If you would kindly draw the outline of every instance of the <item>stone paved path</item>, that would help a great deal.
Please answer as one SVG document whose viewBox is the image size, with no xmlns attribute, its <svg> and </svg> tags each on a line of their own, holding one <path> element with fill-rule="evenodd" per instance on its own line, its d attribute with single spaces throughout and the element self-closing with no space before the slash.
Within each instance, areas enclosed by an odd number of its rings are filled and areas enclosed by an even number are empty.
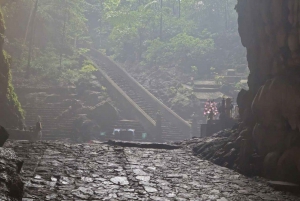
<svg viewBox="0 0 300 201">
<path fill-rule="evenodd" d="M 11 145 L 18 155 L 25 160 L 22 174 L 26 183 L 24 201 L 39 200 L 149 200 L 195 200 L 199 201 L 204 200 L 209 200 L 228 201 L 233 200 L 244 201 L 251 200 L 255 201 L 262 200 L 277 200 L 281 201 L 292 200 L 300 200 L 300 198 L 286 193 L 277 192 L 267 186 L 264 182 L 247 178 L 225 168 L 217 166 L 207 161 L 203 161 L 180 149 L 174 150 L 150 149 L 114 147 L 102 144 L 91 144 L 73 145 L 50 142 L 38 142 L 33 144 L 26 142 L 19 142 Z"/>
</svg>

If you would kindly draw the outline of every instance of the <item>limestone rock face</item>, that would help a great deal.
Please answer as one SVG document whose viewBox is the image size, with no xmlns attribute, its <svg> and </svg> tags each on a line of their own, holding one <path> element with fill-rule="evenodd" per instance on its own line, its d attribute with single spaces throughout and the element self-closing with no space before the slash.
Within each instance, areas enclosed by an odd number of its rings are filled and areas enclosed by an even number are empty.
<svg viewBox="0 0 300 201">
<path fill-rule="evenodd" d="M 23 164 L 23 162 L 18 158 L 13 150 L 9 148 L 5 147 L 0 147 L 0 153 L 1 167 L 0 173 L 2 177 L 0 181 L 1 188 L 0 191 L 1 201 L 3 197 L 5 200 L 20 201 L 21 201 L 23 196 L 24 191 L 24 184 L 19 174 L 22 168 Z"/>
<path fill-rule="evenodd" d="M 298 147 L 294 147 L 285 151 L 281 156 L 277 164 L 278 177 L 283 180 L 285 180 L 298 183 L 300 182 L 300 148 Z"/>
<path fill-rule="evenodd" d="M 262 122 L 266 126 L 274 126 L 279 129 L 282 129 L 290 126 L 292 130 L 300 130 L 300 91 L 299 89 L 300 85 L 299 74 L 295 71 L 279 76 L 267 81 L 259 90 L 254 99 L 252 103 L 252 110 L 256 117 L 257 121 Z"/>
<path fill-rule="evenodd" d="M 8 127 L 12 128 L 14 127 L 18 127 L 18 123 L 19 123 L 21 118 L 23 118 L 21 107 L 13 88 L 12 83 L 11 84 L 12 79 L 10 70 L 9 59 L 8 55 L 4 52 L 3 48 L 4 40 L 4 35 L 5 27 L 2 13 L 0 10 L 0 112 L 0 124 L 5 127 L 7 128 Z"/>
<path fill-rule="evenodd" d="M 284 130 L 279 130 L 275 128 L 265 127 L 264 126 L 260 124 L 256 124 L 253 130 L 253 139 L 255 143 L 255 146 L 257 150 L 258 154 L 264 156 L 271 152 L 277 151 L 281 151 L 285 149 L 284 139 L 285 139 L 286 132 L 282 131 Z"/>
<path fill-rule="evenodd" d="M 267 178 L 272 178 L 276 177 L 276 173 L 277 163 L 279 159 L 280 155 L 280 153 L 278 152 L 269 152 L 264 159 L 263 166 L 263 176 L 265 176 Z"/>
<path fill-rule="evenodd" d="M 273 179 L 280 179 L 295 182 L 300 182 L 299 178 L 295 176 L 300 174 L 299 163 L 300 165 L 300 96 L 300 3 L 296 0 L 238 0 L 237 6 L 239 30 L 241 41 L 247 50 L 247 57 L 250 74 L 248 78 L 249 91 L 242 90 L 239 94 L 237 100 L 240 110 L 240 114 L 241 122 L 239 130 L 239 137 L 235 140 L 235 144 L 244 140 L 248 140 L 251 144 L 252 155 L 257 154 L 259 159 L 263 165 L 261 173 L 270 171 L 270 175 L 264 175 Z M 254 160 L 251 159 L 248 165 L 255 165 Z M 252 140 L 249 141 L 249 132 L 252 131 Z M 291 174 L 295 175 L 293 178 Z"/>
</svg>

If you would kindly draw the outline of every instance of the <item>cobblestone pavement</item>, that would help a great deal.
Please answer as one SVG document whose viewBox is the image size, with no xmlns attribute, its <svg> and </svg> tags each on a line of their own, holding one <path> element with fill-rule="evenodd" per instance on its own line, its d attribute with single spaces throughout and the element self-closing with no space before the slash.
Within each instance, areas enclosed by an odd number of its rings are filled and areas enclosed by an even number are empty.
<svg viewBox="0 0 300 201">
<path fill-rule="evenodd" d="M 191 154 L 181 149 L 172 150 L 117 147 L 101 144 L 86 144 L 74 145 L 50 142 L 39 142 L 35 143 L 19 142 L 11 145 L 19 157 L 23 158 L 25 162 L 23 167 L 22 174 L 26 183 L 25 188 L 24 201 L 39 200 L 149 200 L 195 200 L 199 201 L 204 200 L 216 200 L 220 201 L 233 200 L 245 201 L 250 200 L 277 200 L 281 201 L 292 200 L 300 200 L 300 198 L 286 193 L 277 192 L 270 188 L 261 180 L 255 180 L 244 177 L 233 171 L 213 164 L 195 157 Z"/>
</svg>

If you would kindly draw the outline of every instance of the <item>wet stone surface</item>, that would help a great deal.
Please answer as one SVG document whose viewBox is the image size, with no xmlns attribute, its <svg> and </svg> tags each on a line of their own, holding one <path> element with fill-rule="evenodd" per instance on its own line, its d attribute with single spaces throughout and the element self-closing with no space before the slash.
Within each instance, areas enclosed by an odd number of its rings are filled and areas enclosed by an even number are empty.
<svg viewBox="0 0 300 201">
<path fill-rule="evenodd" d="M 22 164 L 22 161 L 18 159 L 16 155 L 12 149 L 8 149 L 6 148 L 0 147 L 0 200 L 2 201 L 7 200 L 11 201 L 20 200 L 22 197 L 23 188 L 24 184 L 21 179 L 18 173 L 21 168 Z"/>
<path fill-rule="evenodd" d="M 267 186 L 265 182 L 244 177 L 233 171 L 213 164 L 195 157 L 191 154 L 181 149 L 171 150 L 117 147 L 101 144 L 90 144 L 72 145 L 60 143 L 48 142 L 37 142 L 33 144 L 25 142 L 19 142 L 11 145 L 19 157 L 23 158 L 25 162 L 21 173 L 25 182 L 25 188 L 24 201 L 41 200 L 178 200 L 182 201 L 187 200 L 213 200 L 222 201 L 237 200 L 241 201 L 252 200 L 256 201 L 261 200 L 300 200 L 300 198 L 286 193 L 278 192 Z"/>
</svg>

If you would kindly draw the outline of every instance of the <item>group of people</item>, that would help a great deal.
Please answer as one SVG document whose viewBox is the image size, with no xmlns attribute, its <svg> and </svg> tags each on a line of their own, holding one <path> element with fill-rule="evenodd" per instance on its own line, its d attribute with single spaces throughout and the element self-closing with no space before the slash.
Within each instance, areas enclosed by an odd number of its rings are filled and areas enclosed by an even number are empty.
<svg viewBox="0 0 300 201">
<path fill-rule="evenodd" d="M 216 117 L 219 116 L 219 119 L 222 120 L 230 118 L 237 118 L 238 116 L 238 106 L 234 106 L 231 98 L 226 98 L 225 100 L 224 96 L 222 100 L 220 103 L 217 104 L 213 101 L 215 100 L 210 100 L 205 104 L 204 115 L 208 116 L 208 120 L 212 120 Z"/>
</svg>

